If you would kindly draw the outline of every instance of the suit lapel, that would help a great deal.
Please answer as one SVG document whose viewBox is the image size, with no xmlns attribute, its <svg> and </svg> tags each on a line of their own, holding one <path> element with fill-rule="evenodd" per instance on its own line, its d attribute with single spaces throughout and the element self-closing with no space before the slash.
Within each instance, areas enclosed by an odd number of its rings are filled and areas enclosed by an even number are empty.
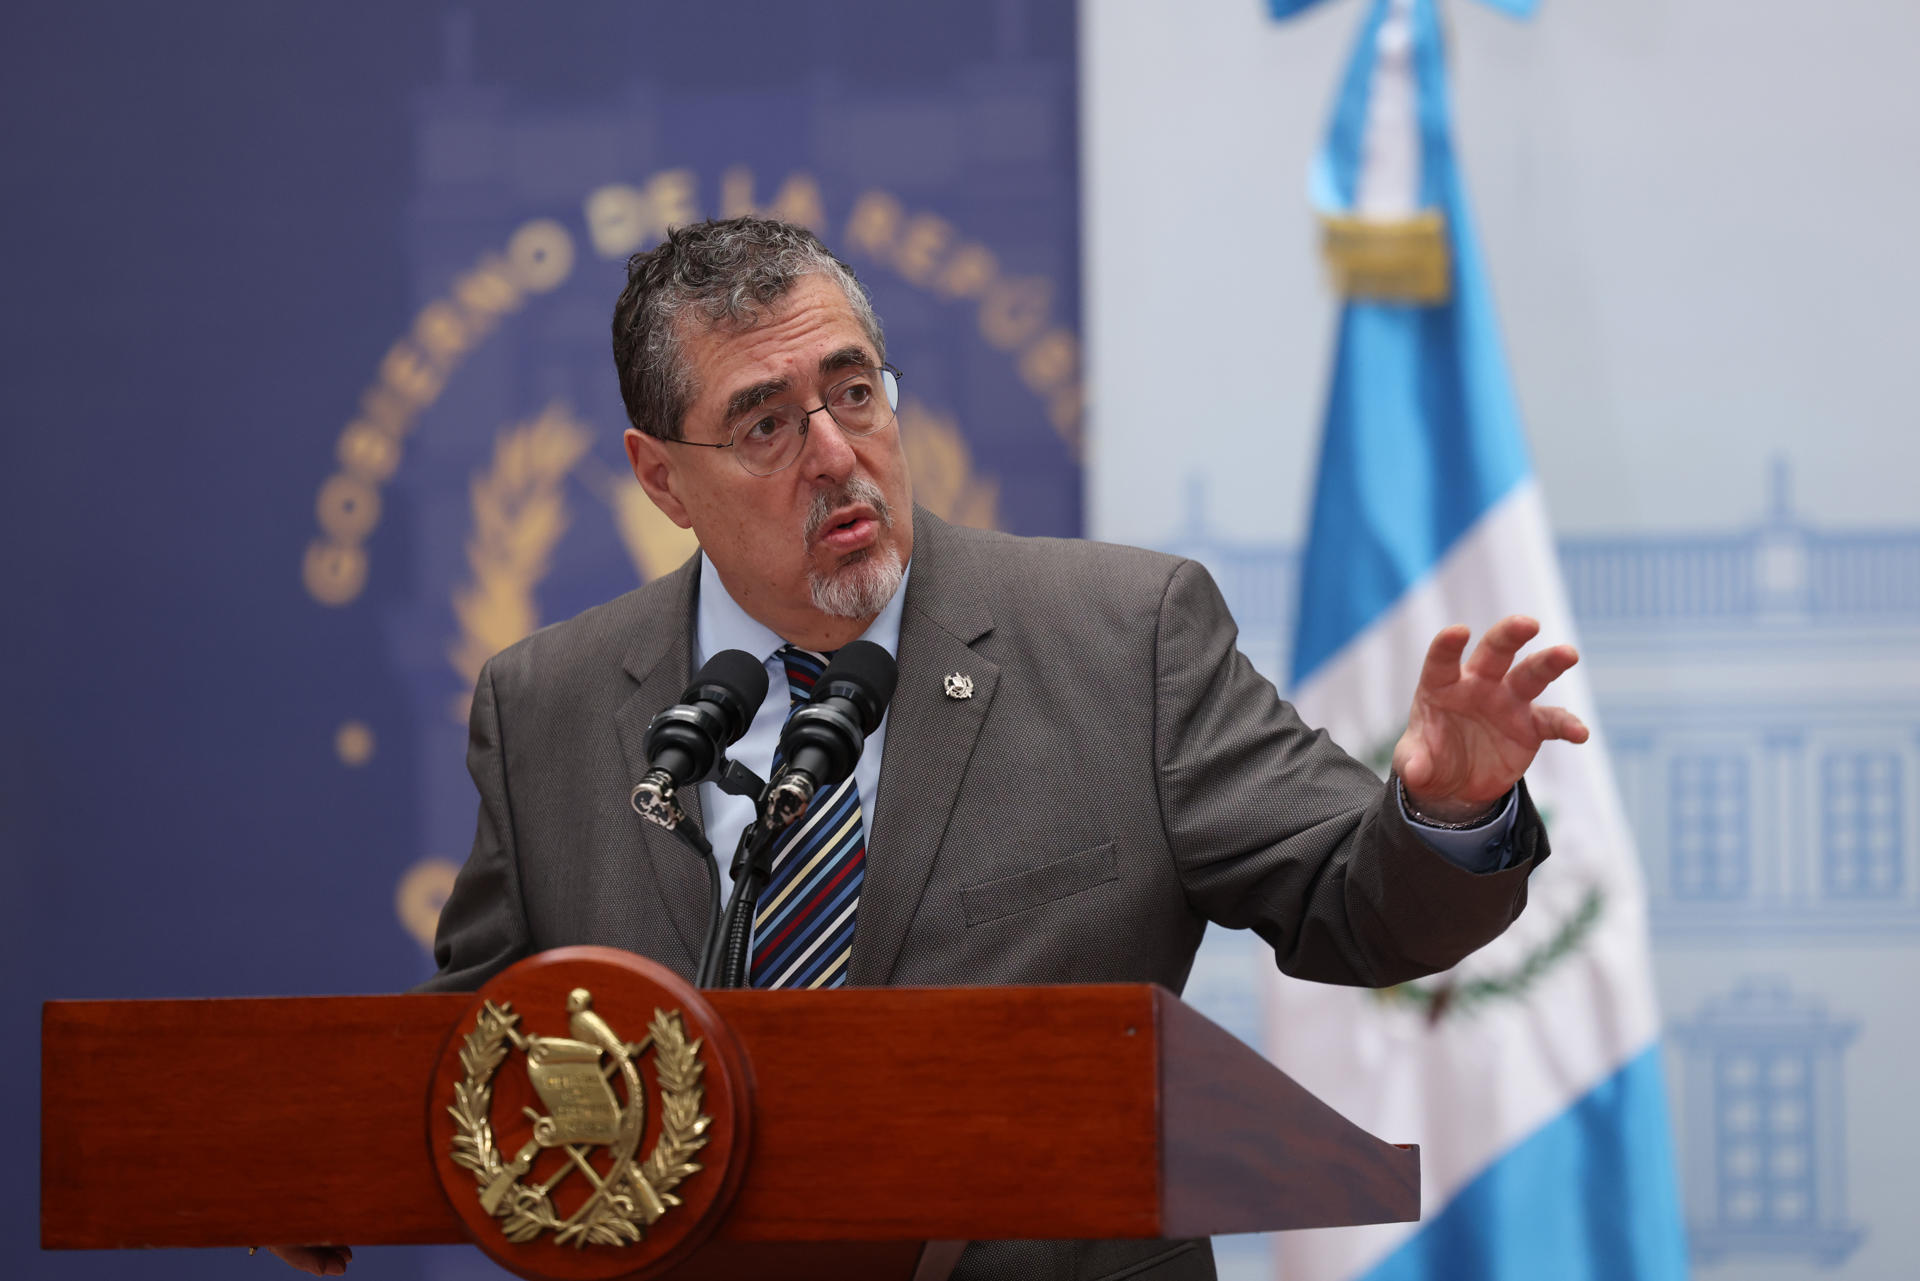
<svg viewBox="0 0 1920 1281">
<path fill-rule="evenodd" d="M 614 722 L 631 787 L 649 768 L 643 742 L 650 719 L 677 699 L 692 676 L 692 634 L 698 571 L 698 556 L 658 582 L 665 599 L 658 605 L 657 625 L 645 627 L 622 664 L 636 686 L 614 713 Z M 710 897 L 707 872 L 699 856 L 672 834 L 640 818 L 624 795 L 620 804 L 627 810 L 644 856 L 634 860 L 638 870 L 620 869 L 621 876 L 635 875 L 664 908 L 686 950 L 686 963 L 678 968 L 690 975 L 694 970 L 705 935 Z M 696 788 L 680 793 L 680 802 L 696 823 L 703 821 Z"/>
<path fill-rule="evenodd" d="M 887 714 L 884 755 L 848 978 L 853 985 L 879 986 L 888 982 L 922 897 L 976 743 L 994 697 L 999 669 L 969 647 L 993 628 L 993 617 L 960 563 L 948 527 L 923 510 L 915 510 L 915 552 L 901 621 L 896 692 Z M 971 698 L 951 698 L 944 691 L 944 678 L 955 671 L 972 679 Z"/>
</svg>

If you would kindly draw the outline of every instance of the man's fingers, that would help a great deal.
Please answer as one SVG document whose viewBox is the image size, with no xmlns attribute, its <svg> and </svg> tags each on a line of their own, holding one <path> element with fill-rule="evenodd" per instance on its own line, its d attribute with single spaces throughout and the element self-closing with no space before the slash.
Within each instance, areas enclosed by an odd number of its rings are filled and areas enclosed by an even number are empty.
<svg viewBox="0 0 1920 1281">
<path fill-rule="evenodd" d="M 1563 740 L 1577 744 L 1586 742 L 1591 732 L 1576 715 L 1562 707 L 1535 707 L 1532 712 L 1535 731 L 1542 740 Z"/>
<path fill-rule="evenodd" d="M 1419 791 L 1427 787 L 1432 781 L 1433 768 L 1430 756 L 1423 748 L 1415 747 L 1408 752 L 1403 760 L 1398 763 L 1396 767 L 1402 781 L 1407 787 L 1415 791 Z"/>
<path fill-rule="evenodd" d="M 1421 687 L 1432 690 L 1442 689 L 1460 679 L 1460 661 L 1470 635 L 1470 628 L 1457 624 L 1442 629 L 1430 643 L 1419 679 Z"/>
<path fill-rule="evenodd" d="M 352 1256 L 351 1247 L 311 1246 L 268 1246 L 267 1251 L 297 1270 L 316 1276 L 335 1276 L 344 1274 Z"/>
<path fill-rule="evenodd" d="M 1518 650 L 1535 637 L 1540 630 L 1538 622 L 1524 615 L 1509 615 L 1490 627 L 1474 650 L 1467 663 L 1467 672 L 1481 679 L 1498 681 L 1504 678 Z"/>
<path fill-rule="evenodd" d="M 1577 651 L 1570 645 L 1559 645 L 1530 655 L 1516 664 L 1506 678 L 1507 685 L 1522 701 L 1531 703 L 1541 695 L 1551 683 L 1568 670 L 1578 661 Z"/>
</svg>

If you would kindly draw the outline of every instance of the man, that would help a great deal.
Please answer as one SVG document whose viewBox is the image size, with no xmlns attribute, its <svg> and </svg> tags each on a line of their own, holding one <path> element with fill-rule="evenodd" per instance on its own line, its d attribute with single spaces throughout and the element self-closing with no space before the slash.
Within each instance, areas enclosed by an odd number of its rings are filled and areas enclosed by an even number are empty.
<svg viewBox="0 0 1920 1281">
<path fill-rule="evenodd" d="M 1565 645 L 1513 660 L 1538 629 L 1523 617 L 1497 623 L 1463 666 L 1465 627 L 1435 637 L 1388 785 L 1301 722 L 1235 648 L 1235 629 L 1217 590 L 1199 565 L 1140 550 L 959 530 L 914 507 L 881 328 L 854 276 L 805 229 L 746 217 L 683 228 L 632 261 L 614 319 L 614 351 L 631 426 L 624 438 L 636 480 L 667 517 L 697 533 L 702 555 L 671 575 L 520 642 L 488 663 L 473 698 L 469 766 L 482 799 L 474 848 L 439 921 L 435 989 L 470 989 L 529 953 L 576 942 L 626 947 L 692 976 L 711 902 L 704 866 L 670 835 L 635 816 L 628 793 L 645 769 L 643 730 L 713 652 L 742 647 L 767 660 L 771 692 L 734 756 L 765 775 L 784 717 L 832 651 L 862 636 L 897 654 L 898 690 L 853 779 L 815 801 L 781 849 L 754 933 L 753 982 L 763 987 L 1150 980 L 1180 991 L 1207 921 L 1258 930 L 1288 974 L 1328 982 L 1385 986 L 1446 968 L 1499 933 L 1524 906 L 1527 877 L 1548 846 L 1520 778 L 1543 739 L 1586 739 L 1576 717 L 1533 702 L 1576 658 Z M 1212 1277 L 1206 1242 L 975 1243 L 957 1277 Z M 749 817 L 748 805 L 705 786 L 697 808 L 723 848 Z M 299 1261 L 328 1269 L 344 1261 L 315 1251 Z"/>
</svg>

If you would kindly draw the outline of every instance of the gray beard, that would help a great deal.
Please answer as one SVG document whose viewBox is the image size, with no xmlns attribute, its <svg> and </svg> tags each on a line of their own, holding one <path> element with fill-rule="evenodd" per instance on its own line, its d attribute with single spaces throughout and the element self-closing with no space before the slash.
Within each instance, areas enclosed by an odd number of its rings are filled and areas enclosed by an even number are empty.
<svg viewBox="0 0 1920 1281">
<path fill-rule="evenodd" d="M 898 589 L 905 571 L 897 550 L 888 546 L 854 553 L 826 574 L 809 569 L 809 588 L 814 607 L 831 618 L 870 619 L 884 609 Z M 893 513 L 879 487 L 862 478 L 852 478 L 838 494 L 815 494 L 803 536 L 809 546 L 833 511 L 849 502 L 864 502 L 873 508 L 883 529 L 892 530 Z"/>
<path fill-rule="evenodd" d="M 844 561 L 831 573 L 809 572 L 809 584 L 812 601 L 816 609 L 831 617 L 850 619 L 872 618 L 883 610 L 898 590 L 904 575 L 904 568 L 896 548 L 884 546 L 876 550 L 864 550 Z"/>
</svg>

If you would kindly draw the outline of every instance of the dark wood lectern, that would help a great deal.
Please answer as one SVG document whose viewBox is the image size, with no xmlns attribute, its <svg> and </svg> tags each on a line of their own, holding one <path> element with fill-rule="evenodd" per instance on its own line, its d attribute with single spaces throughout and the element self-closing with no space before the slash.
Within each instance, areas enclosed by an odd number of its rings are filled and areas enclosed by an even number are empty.
<svg viewBox="0 0 1920 1281">
<path fill-rule="evenodd" d="M 47 1003 L 42 1022 L 42 1247 L 59 1249 L 253 1245 L 271 1242 L 378 1244 L 474 1241 L 521 1276 L 944 1277 L 967 1239 L 1159 1238 L 1409 1220 L 1419 1214 L 1418 1151 L 1371 1138 L 1225 1032 L 1163 990 L 1148 986 L 696 992 L 660 966 L 610 949 L 570 948 L 530 958 L 473 995 Z M 639 1241 L 590 1241 L 551 1231 L 518 1245 L 507 1238 L 517 1205 L 533 1220 L 634 1225 Z M 634 1172 L 622 1182 L 617 1155 L 632 1150 Z M 676 1144 L 700 1149 L 672 1171 Z"/>
</svg>

